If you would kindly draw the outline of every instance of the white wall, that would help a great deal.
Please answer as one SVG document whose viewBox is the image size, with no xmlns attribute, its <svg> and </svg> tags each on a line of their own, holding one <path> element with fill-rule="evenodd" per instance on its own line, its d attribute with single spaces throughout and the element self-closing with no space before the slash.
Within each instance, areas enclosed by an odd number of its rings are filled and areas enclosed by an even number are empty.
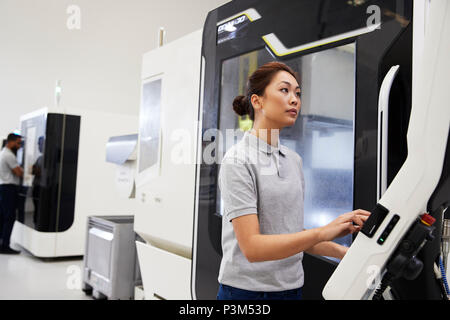
<svg viewBox="0 0 450 320">
<path fill-rule="evenodd" d="M 0 139 L 19 126 L 19 116 L 42 107 L 54 105 L 54 92 L 56 79 L 62 80 L 62 90 L 61 105 L 83 108 L 93 108 L 121 113 L 138 114 L 140 99 L 140 79 L 142 55 L 157 46 L 159 26 L 163 26 L 166 31 L 166 43 L 201 28 L 209 11 L 229 1 L 226 0 L 44 0 L 0 0 Z M 80 29 L 69 30 L 67 22 L 75 22 L 73 12 L 66 12 L 70 5 L 76 5 L 80 10 Z"/>
</svg>

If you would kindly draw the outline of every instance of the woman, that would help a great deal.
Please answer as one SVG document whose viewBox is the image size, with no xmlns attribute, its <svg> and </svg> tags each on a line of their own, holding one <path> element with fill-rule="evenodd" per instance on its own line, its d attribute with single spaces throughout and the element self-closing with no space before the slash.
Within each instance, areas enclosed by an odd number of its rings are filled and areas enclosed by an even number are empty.
<svg viewBox="0 0 450 320">
<path fill-rule="evenodd" d="M 249 115 L 254 122 L 252 130 L 246 133 L 241 141 L 228 150 L 223 159 L 219 175 L 219 185 L 224 207 L 222 230 L 222 242 L 223 256 L 220 267 L 218 299 L 301 299 L 301 290 L 304 278 L 302 264 L 303 252 L 342 259 L 348 248 L 335 243 L 330 240 L 359 231 L 371 213 L 364 210 L 357 210 L 343 214 L 326 226 L 308 230 L 303 230 L 304 180 L 301 157 L 294 151 L 287 148 L 279 143 L 279 132 L 285 127 L 294 126 L 301 107 L 299 82 L 293 70 L 283 63 L 271 62 L 262 66 L 252 74 L 248 81 L 246 96 L 239 96 L 234 99 L 233 108 L 238 115 Z"/>
</svg>

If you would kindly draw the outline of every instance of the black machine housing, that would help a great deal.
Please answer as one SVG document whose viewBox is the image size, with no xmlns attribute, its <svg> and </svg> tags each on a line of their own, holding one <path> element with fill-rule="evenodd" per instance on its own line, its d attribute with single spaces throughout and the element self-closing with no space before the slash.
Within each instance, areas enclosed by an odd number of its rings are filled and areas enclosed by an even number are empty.
<svg viewBox="0 0 450 320">
<path fill-rule="evenodd" d="M 370 210 L 377 202 L 377 158 L 378 104 L 379 92 L 383 79 L 392 66 L 400 65 L 399 73 L 393 84 L 389 101 L 395 107 L 389 110 L 388 184 L 392 181 L 405 160 L 407 155 L 406 135 L 411 111 L 413 7 L 413 0 L 370 0 L 365 2 L 341 0 L 293 0 L 289 1 L 253 0 L 241 0 L 228 3 L 210 12 L 204 26 L 202 50 L 202 66 L 204 70 L 202 99 L 203 111 L 200 115 L 202 123 L 202 152 L 220 137 L 204 133 L 209 130 L 235 128 L 239 122 L 236 115 L 236 124 L 224 125 L 222 117 L 234 113 L 230 104 L 222 103 L 242 93 L 235 90 L 232 97 L 227 88 L 227 77 L 224 65 L 235 59 L 245 58 L 247 62 L 241 71 L 248 76 L 251 70 L 248 66 L 259 65 L 271 60 L 282 61 L 302 72 L 308 66 L 305 61 L 315 54 L 325 53 L 349 45 L 354 47 L 354 74 L 351 74 L 353 95 L 350 121 L 343 121 L 311 114 L 297 121 L 295 127 L 281 131 L 280 143 L 288 142 L 293 144 L 306 163 L 312 149 L 304 133 L 314 125 L 322 126 L 317 135 L 322 136 L 327 134 L 327 125 L 346 132 L 352 155 L 350 171 L 324 170 L 317 177 L 337 191 L 338 182 L 332 179 L 337 172 L 345 178 L 345 183 L 350 186 L 341 191 L 352 196 L 345 210 L 362 209 Z M 200 179 L 196 182 L 199 186 L 193 254 L 193 272 L 192 294 L 196 299 L 215 299 L 218 288 L 218 275 L 221 258 L 221 229 L 220 196 L 217 190 L 217 179 L 220 167 L 220 160 L 210 164 L 203 161 L 198 168 Z M 304 299 L 322 299 L 322 289 L 337 265 L 335 260 L 305 254 L 303 262 L 305 274 Z M 275 34 L 287 49 L 338 36 L 338 39 L 281 56 L 262 37 L 271 33 Z M 373 31 L 349 37 L 343 36 L 350 32 L 366 28 L 373 20 L 373 12 L 369 8 L 379 8 L 380 28 Z M 258 19 L 250 19 L 244 12 L 251 8 L 255 10 L 262 16 Z M 312 202 L 320 198 L 320 193 L 310 189 Z M 315 218 L 305 207 L 305 220 Z M 235 24 L 224 31 L 225 24 L 231 21 Z M 304 95 L 308 94 L 300 83 Z M 214 152 L 218 160 L 220 152 Z M 342 199 L 330 199 L 338 203 Z M 344 209 L 336 205 L 336 211 Z M 295 142 L 302 139 L 302 145 Z M 340 83 L 336 83 L 338 92 Z"/>
<path fill-rule="evenodd" d="M 72 225 L 74 220 L 79 142 L 81 116 L 53 113 L 43 113 L 22 121 L 21 131 L 24 138 L 24 144 L 22 156 L 22 165 L 26 166 L 25 171 L 29 170 L 30 176 L 22 179 L 19 195 L 20 199 L 18 221 L 39 232 L 62 232 L 68 230 Z"/>
</svg>

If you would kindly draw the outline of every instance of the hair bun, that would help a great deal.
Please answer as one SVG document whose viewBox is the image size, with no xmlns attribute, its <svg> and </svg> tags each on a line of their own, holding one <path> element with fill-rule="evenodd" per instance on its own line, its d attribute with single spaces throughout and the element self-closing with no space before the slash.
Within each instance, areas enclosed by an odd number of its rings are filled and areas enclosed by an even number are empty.
<svg viewBox="0 0 450 320">
<path fill-rule="evenodd" d="M 249 114 L 249 104 L 248 100 L 246 96 L 240 95 L 235 98 L 233 102 L 233 109 L 239 116 L 243 116 Z"/>
</svg>

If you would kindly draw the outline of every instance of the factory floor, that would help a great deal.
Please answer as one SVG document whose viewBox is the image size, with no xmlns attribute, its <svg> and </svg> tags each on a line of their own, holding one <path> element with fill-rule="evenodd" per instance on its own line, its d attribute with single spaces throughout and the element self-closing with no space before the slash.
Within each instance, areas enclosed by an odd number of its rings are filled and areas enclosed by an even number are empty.
<svg viewBox="0 0 450 320">
<path fill-rule="evenodd" d="M 93 300 L 91 296 L 87 296 L 81 289 L 83 261 L 82 258 L 70 258 L 46 260 L 35 257 L 25 250 L 13 246 L 13 248 L 21 250 L 21 254 L 13 255 L 0 254 L 0 300 Z"/>
</svg>

